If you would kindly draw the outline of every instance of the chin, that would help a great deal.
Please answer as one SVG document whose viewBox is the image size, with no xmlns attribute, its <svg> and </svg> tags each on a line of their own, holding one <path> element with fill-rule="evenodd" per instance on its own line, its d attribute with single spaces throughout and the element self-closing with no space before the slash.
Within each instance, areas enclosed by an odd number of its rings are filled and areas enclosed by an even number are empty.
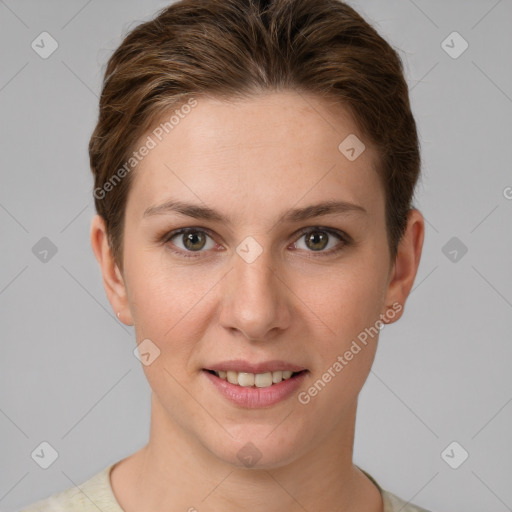
<svg viewBox="0 0 512 512">
<path fill-rule="evenodd" d="M 296 438 L 285 426 L 277 436 L 276 430 L 272 431 L 275 427 L 256 425 L 244 426 L 239 429 L 240 433 L 232 438 L 227 435 L 222 440 L 216 440 L 206 444 L 210 452 L 220 460 L 226 463 L 241 469 L 274 469 L 292 463 L 299 455 L 299 447 L 307 446 L 307 440 L 300 440 L 298 433 Z"/>
</svg>

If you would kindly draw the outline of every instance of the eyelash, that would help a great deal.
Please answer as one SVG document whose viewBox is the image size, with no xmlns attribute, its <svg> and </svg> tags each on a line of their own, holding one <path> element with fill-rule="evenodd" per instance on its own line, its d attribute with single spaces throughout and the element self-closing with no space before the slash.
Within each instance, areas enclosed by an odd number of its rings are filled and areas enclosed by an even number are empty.
<svg viewBox="0 0 512 512">
<path fill-rule="evenodd" d="M 341 243 L 340 243 L 335 247 L 327 251 L 306 251 L 309 252 L 315 253 L 315 257 L 325 257 L 334 255 L 352 244 L 352 239 L 346 234 L 340 231 L 330 228 L 324 228 L 320 226 L 306 228 L 299 232 L 296 242 L 305 235 L 312 232 L 325 232 L 339 239 Z M 211 231 L 205 228 L 187 227 L 164 233 L 163 235 L 158 237 L 158 241 L 161 243 L 167 244 L 175 237 L 182 234 L 195 233 L 197 232 L 204 233 L 213 239 Z M 200 254 L 206 251 L 186 251 L 169 248 L 173 253 L 177 254 L 181 257 L 188 258 L 195 258 L 200 257 Z"/>
</svg>

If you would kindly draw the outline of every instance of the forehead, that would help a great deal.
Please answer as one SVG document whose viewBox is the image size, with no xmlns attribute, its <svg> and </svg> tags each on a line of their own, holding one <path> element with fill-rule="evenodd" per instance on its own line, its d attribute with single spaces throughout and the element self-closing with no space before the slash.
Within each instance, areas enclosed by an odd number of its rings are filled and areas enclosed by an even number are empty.
<svg viewBox="0 0 512 512">
<path fill-rule="evenodd" d="M 359 131 L 348 110 L 339 105 L 335 106 L 315 96 L 292 92 L 266 94 L 249 99 L 231 101 L 200 97 L 193 108 L 164 114 L 140 140 L 152 140 L 154 146 L 141 160 L 135 169 L 127 208 L 140 218 L 148 207 L 176 198 L 205 203 L 218 209 L 233 210 L 236 215 L 271 216 L 287 207 L 302 206 L 328 199 L 349 201 L 364 206 L 370 214 L 383 213 L 384 200 L 376 170 L 377 157 L 372 146 Z M 355 160 L 346 158 L 354 152 L 344 153 L 348 146 L 364 143 L 365 149 Z M 359 145 L 354 148 L 358 152 L 364 147 Z"/>
</svg>

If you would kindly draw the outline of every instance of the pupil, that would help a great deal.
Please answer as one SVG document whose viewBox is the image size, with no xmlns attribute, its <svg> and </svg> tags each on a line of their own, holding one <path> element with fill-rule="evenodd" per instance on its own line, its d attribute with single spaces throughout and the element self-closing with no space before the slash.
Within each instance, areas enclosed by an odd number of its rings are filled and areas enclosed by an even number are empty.
<svg viewBox="0 0 512 512">
<path fill-rule="evenodd" d="M 318 232 L 316 232 L 311 234 L 308 238 L 308 242 L 312 241 L 313 245 L 320 243 L 321 247 L 316 247 L 316 249 L 322 249 L 326 246 L 326 242 L 327 238 L 324 233 Z M 315 249 L 315 247 L 311 247 L 309 248 Z"/>
<path fill-rule="evenodd" d="M 199 234 L 197 232 L 193 233 L 188 233 L 186 236 L 186 240 L 185 244 L 188 248 L 192 250 L 196 250 L 201 249 L 204 245 L 204 238 Z M 194 247 L 195 243 L 197 243 L 197 239 L 201 240 L 199 239 L 203 238 L 203 245 L 202 243 L 200 247 Z"/>
</svg>

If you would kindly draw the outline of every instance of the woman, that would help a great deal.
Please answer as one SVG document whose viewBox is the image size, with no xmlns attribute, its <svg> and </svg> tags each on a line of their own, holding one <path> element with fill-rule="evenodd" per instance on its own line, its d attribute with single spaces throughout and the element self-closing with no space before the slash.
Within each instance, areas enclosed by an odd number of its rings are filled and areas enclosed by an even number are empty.
<svg viewBox="0 0 512 512">
<path fill-rule="evenodd" d="M 382 489 L 371 476 L 351 462 L 358 396 L 371 368 L 381 327 L 400 318 L 420 261 L 424 235 L 424 217 L 410 205 L 420 170 L 419 144 L 400 58 L 387 42 L 350 7 L 336 0 L 203 0 L 181 0 L 131 32 L 111 57 L 105 74 L 98 121 L 89 146 L 97 213 L 91 225 L 91 243 L 102 273 L 106 294 L 120 321 L 134 326 L 139 357 L 152 390 L 150 439 L 144 448 L 99 472 L 81 486 L 61 492 L 24 510 L 180 511 L 247 510 L 409 512 L 423 510 Z"/>
</svg>

